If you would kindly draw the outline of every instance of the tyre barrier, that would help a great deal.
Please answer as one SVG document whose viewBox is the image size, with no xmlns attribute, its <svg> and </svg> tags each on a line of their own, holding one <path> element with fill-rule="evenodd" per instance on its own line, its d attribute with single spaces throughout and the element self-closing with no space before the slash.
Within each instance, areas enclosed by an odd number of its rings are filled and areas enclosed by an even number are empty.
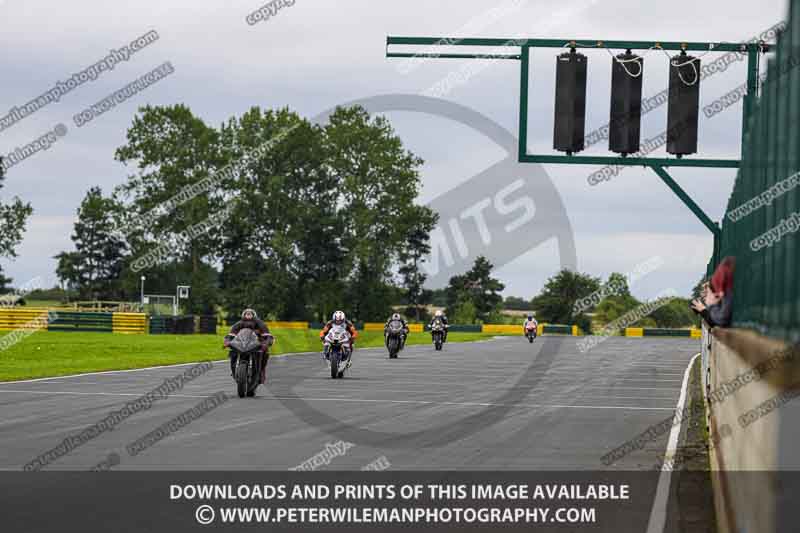
<svg viewBox="0 0 800 533">
<path fill-rule="evenodd" d="M 105 332 L 143 334 L 147 332 L 147 316 L 141 313 L 78 312 L 61 309 L 23 307 L 10 309 L 0 309 L 0 331 L 10 331 L 20 329 L 32 329 L 65 332 Z"/>
<path fill-rule="evenodd" d="M 48 308 L 42 308 L 6 309 L 0 308 L 0 331 L 11 331 L 21 329 L 27 329 L 46 330 L 48 319 Z"/>
</svg>

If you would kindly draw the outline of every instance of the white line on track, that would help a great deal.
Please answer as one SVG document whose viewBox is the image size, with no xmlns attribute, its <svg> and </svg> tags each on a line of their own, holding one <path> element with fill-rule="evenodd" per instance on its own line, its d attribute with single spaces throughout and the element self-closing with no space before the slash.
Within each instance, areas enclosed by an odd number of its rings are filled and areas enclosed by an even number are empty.
<svg viewBox="0 0 800 533">
<path fill-rule="evenodd" d="M 400 380 L 390 380 L 394 383 L 407 383 L 415 385 L 453 385 L 468 389 L 475 388 L 482 390 L 508 390 L 508 387 L 490 387 L 472 384 L 468 385 L 464 384 L 463 380 L 443 382 L 438 381 Z M 572 382 L 569 384 L 576 385 L 581 389 L 624 390 L 659 390 L 676 392 L 676 387 L 633 387 L 622 384 L 617 385 L 613 383 L 604 385 L 578 384 Z M 283 382 L 280 377 L 271 378 L 270 383 L 277 385 Z M 553 390 L 549 388 L 538 387 L 531 390 Z M 379 378 L 370 378 L 370 382 L 377 381 L 386 381 Z M 561 385 L 561 383 L 548 382 L 543 384 L 550 385 Z"/>
<path fill-rule="evenodd" d="M 0 389 L 0 393 L 21 393 L 47 395 L 47 394 L 56 395 L 75 395 L 98 396 L 121 396 L 128 397 L 132 396 L 136 397 L 144 395 L 140 392 L 135 393 L 107 392 L 90 392 L 68 391 L 42 391 L 20 390 Z M 176 397 L 181 398 L 206 398 L 210 395 L 197 395 L 175 394 L 169 394 L 170 398 Z"/>
<path fill-rule="evenodd" d="M 306 387 L 297 387 L 301 392 L 329 392 L 333 391 L 359 393 L 402 393 L 413 394 L 436 395 L 450 395 L 459 394 L 459 391 L 437 391 L 415 390 L 406 390 L 386 389 L 372 390 L 332 388 Z M 647 400 L 673 400 L 675 395 L 665 396 L 639 396 L 633 397 L 590 393 L 579 396 L 581 399 L 598 398 L 624 399 Z M 532 390 L 531 392 L 535 394 L 543 394 L 551 392 L 547 390 Z M 508 390 L 503 388 L 482 389 L 480 391 L 493 390 Z M 568 396 L 575 397 L 573 394 Z M 548 395 L 552 398 L 553 395 Z"/>
<path fill-rule="evenodd" d="M 324 401 L 328 402 L 333 401 L 379 403 L 416 404 L 423 405 L 460 406 L 468 407 L 475 406 L 497 406 L 520 407 L 566 408 L 583 409 L 594 409 L 647 410 L 672 411 L 673 407 L 649 407 L 627 406 L 606 406 L 543 404 L 509 403 L 475 402 L 443 402 L 419 400 L 390 400 L 347 398 L 331 397 L 333 398 L 318 398 L 295 396 L 290 397 L 281 397 L 263 398 L 267 399 L 307 401 Z"/>
<path fill-rule="evenodd" d="M 668 440 L 665 455 L 647 528 L 646 533 L 663 533 L 666 524 L 667 510 L 672 473 L 667 458 L 675 455 L 682 424 L 672 425 Z M 691 370 L 695 361 L 701 354 L 697 353 L 691 360 L 685 372 L 684 379 L 675 413 L 683 413 Z"/>
<path fill-rule="evenodd" d="M 313 401 L 323 401 L 328 402 L 332 401 L 374 403 L 429 405 L 456 406 L 470 407 L 475 406 L 541 407 L 550 408 L 598 409 L 643 410 L 673 410 L 669 407 L 608 406 L 584 405 L 538 404 L 514 403 L 470 402 L 444 402 L 421 400 L 401 400 L 330 397 L 324 398 L 316 397 L 289 396 L 285 397 L 271 396 L 273 397 L 259 397 L 264 400 L 283 400 L 315 402 Z M 20 393 L 49 395 L 112 396 L 140 396 L 141 393 L 84 392 L 72 391 L 33 391 L 0 389 L 0 393 Z M 169 398 L 207 398 L 208 395 L 171 394 Z"/>
</svg>

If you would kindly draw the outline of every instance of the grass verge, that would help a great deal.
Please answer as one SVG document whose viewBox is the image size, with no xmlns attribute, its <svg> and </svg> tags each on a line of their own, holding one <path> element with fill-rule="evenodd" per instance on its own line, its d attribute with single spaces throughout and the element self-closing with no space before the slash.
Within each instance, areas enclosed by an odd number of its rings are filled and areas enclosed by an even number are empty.
<svg viewBox="0 0 800 533">
<path fill-rule="evenodd" d="M 100 371 L 133 369 L 145 367 L 224 359 L 227 353 L 222 348 L 222 335 L 132 335 L 89 332 L 85 333 L 41 331 L 35 333 L 0 353 L 0 381 L 8 381 L 58 376 Z M 277 338 L 271 354 L 279 354 L 316 351 L 320 349 L 319 332 L 312 330 L 277 329 L 272 332 Z M 383 332 L 361 331 L 356 348 L 383 347 Z M 448 337 L 448 342 L 470 342 L 489 339 L 495 334 L 451 332 Z M 406 344 L 413 345 L 430 343 L 430 333 L 411 333 Z M 1 338 L 8 332 L 0 332 Z"/>
</svg>

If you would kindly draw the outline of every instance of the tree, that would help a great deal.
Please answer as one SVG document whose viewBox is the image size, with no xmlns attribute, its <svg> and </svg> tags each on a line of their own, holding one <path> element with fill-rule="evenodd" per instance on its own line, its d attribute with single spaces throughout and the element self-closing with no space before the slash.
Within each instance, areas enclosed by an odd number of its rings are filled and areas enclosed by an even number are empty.
<svg viewBox="0 0 800 533">
<path fill-rule="evenodd" d="M 343 302 L 344 278 L 349 269 L 345 261 L 347 251 L 342 237 L 345 227 L 337 212 L 337 193 L 325 169 L 325 155 L 321 129 L 286 109 L 275 111 L 252 108 L 239 118 L 232 118 L 221 128 L 221 144 L 226 161 L 234 162 L 261 145 L 268 147 L 263 156 L 250 160 L 230 179 L 222 183 L 226 195 L 238 201 L 216 249 L 222 264 L 221 282 L 225 306 L 234 316 L 245 306 L 254 306 L 263 314 L 295 319 L 323 319 Z"/>
<path fill-rule="evenodd" d="M 0 294 L 5 294 L 11 291 L 9 285 L 13 281 L 9 278 L 3 275 L 1 267 L 0 270 Z"/>
<path fill-rule="evenodd" d="M 79 265 L 81 262 L 81 256 L 76 252 L 61 252 L 54 257 L 57 261 L 56 274 L 57 278 L 65 285 L 67 290 L 72 291 L 80 291 L 81 283 L 81 275 L 79 269 Z"/>
<path fill-rule="evenodd" d="M 477 310 L 475 305 L 471 299 L 463 293 L 460 298 L 455 302 L 454 307 L 451 313 L 447 313 L 450 315 L 450 322 L 457 324 L 474 324 L 477 320 Z"/>
<path fill-rule="evenodd" d="M 682 328 L 699 325 L 699 317 L 689 308 L 689 299 L 679 298 L 672 298 L 667 304 L 660 307 L 653 311 L 650 315 L 657 325 L 657 327 L 664 328 Z"/>
<path fill-rule="evenodd" d="M 435 226 L 439 215 L 435 215 L 428 210 L 415 206 L 408 211 L 413 220 L 409 225 L 410 229 L 408 239 L 399 254 L 401 266 L 398 271 L 401 276 L 407 302 L 413 310 L 417 321 L 421 321 L 423 317 L 419 306 L 424 302 L 426 294 L 424 287 L 427 276 L 421 269 L 422 260 L 430 251 L 430 233 Z"/>
<path fill-rule="evenodd" d="M 499 293 L 506 287 L 498 280 L 491 277 L 492 264 L 484 256 L 479 256 L 475 261 L 472 268 L 464 274 L 451 277 L 446 291 L 448 314 L 456 316 L 458 307 L 469 301 L 474 306 L 476 315 L 481 321 L 485 321 L 490 313 L 500 309 L 503 299 Z"/>
<path fill-rule="evenodd" d="M 124 206 L 117 221 L 119 227 L 124 228 L 134 258 L 141 257 L 162 244 L 169 252 L 168 263 L 189 265 L 189 276 L 184 283 L 193 287 L 188 306 L 192 312 L 212 313 L 217 293 L 210 285 L 206 266 L 211 264 L 219 232 L 219 227 L 188 240 L 181 234 L 191 227 L 207 221 L 226 204 L 219 190 L 215 187 L 175 206 L 167 206 L 167 201 L 185 189 L 215 174 L 225 161 L 220 149 L 218 132 L 193 114 L 188 107 L 181 105 L 163 107 L 146 106 L 140 109 L 127 133 L 127 143 L 116 150 L 115 159 L 125 164 L 134 163 L 136 170 L 116 191 L 116 197 Z M 130 284 L 143 273 L 151 277 L 152 272 L 138 272 L 125 282 Z M 157 215 L 154 219 L 149 218 L 150 213 Z"/>
<path fill-rule="evenodd" d="M 121 297 L 120 278 L 124 267 L 127 245 L 114 234 L 114 216 L 119 207 L 113 199 L 103 197 L 100 187 L 93 187 L 87 193 L 77 211 L 78 217 L 71 237 L 75 247 L 75 252 L 63 252 L 57 255 L 58 265 L 56 270 L 58 277 L 70 287 L 77 288 L 83 298 L 112 300 Z"/>
<path fill-rule="evenodd" d="M 16 247 L 21 243 L 25 229 L 26 223 L 33 211 L 32 206 L 28 203 L 23 203 L 18 197 L 14 197 L 10 203 L 6 204 L 0 202 L 0 259 L 5 258 L 12 258 L 16 257 Z M 11 283 L 11 279 L 4 276 L 0 267 L 0 291 L 5 289 L 6 285 Z M 2 190 L 5 177 L 3 164 L 0 157 L 0 190 Z"/>
<path fill-rule="evenodd" d="M 348 108 L 337 107 L 323 130 L 326 153 L 326 167 L 332 181 L 336 187 L 338 212 L 344 223 L 343 243 L 353 267 L 347 282 L 347 301 L 357 318 L 363 320 L 383 320 L 390 311 L 389 301 L 381 299 L 391 293 L 391 266 L 405 257 L 406 270 L 416 286 L 420 274 L 413 272 L 412 257 L 419 255 L 419 250 L 409 251 L 406 244 L 413 240 L 427 242 L 427 235 L 419 236 L 419 232 L 428 233 L 436 223 L 435 215 L 427 208 L 414 204 L 421 186 L 419 169 L 424 161 L 405 149 L 386 118 L 380 116 L 372 117 L 360 105 Z"/>
<path fill-rule="evenodd" d="M 532 304 L 540 322 L 545 322 L 577 325 L 585 332 L 591 331 L 591 322 L 585 314 L 573 315 L 574 303 L 600 289 L 600 282 L 598 278 L 564 269 L 548 279 L 541 293 L 533 299 Z"/>
<path fill-rule="evenodd" d="M 692 290 L 691 298 L 692 300 L 701 298 L 703 284 L 707 282 L 707 279 L 704 275 L 695 285 Z"/>
<path fill-rule="evenodd" d="M 634 297 L 628 295 L 626 296 L 609 296 L 602 300 L 594 309 L 594 319 L 599 323 L 604 325 L 622 316 L 642 304 Z"/>
<path fill-rule="evenodd" d="M 613 272 L 609 276 L 605 286 L 612 291 L 612 294 L 618 296 L 631 296 L 630 290 L 627 277 L 621 273 Z"/>
<path fill-rule="evenodd" d="M 504 308 L 510 310 L 522 311 L 526 311 L 531 308 L 531 304 L 523 298 L 513 296 L 509 296 L 505 298 L 504 304 Z"/>
</svg>

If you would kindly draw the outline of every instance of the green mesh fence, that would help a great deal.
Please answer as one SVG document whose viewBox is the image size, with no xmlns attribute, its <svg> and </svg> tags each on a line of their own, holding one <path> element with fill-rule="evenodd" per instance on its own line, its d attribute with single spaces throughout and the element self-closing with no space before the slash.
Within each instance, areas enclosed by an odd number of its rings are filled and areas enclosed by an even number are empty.
<svg viewBox="0 0 800 533">
<path fill-rule="evenodd" d="M 709 263 L 708 274 L 712 273 L 718 261 L 725 256 L 735 256 L 737 261 L 734 285 L 734 326 L 756 329 L 764 334 L 795 342 L 800 340 L 800 214 L 800 187 L 794 174 L 800 170 L 800 14 L 800 0 L 792 0 L 786 30 L 778 36 L 776 52 L 768 54 L 767 75 L 759 96 L 745 119 L 741 166 L 727 207 L 719 243 L 719 254 Z"/>
</svg>

